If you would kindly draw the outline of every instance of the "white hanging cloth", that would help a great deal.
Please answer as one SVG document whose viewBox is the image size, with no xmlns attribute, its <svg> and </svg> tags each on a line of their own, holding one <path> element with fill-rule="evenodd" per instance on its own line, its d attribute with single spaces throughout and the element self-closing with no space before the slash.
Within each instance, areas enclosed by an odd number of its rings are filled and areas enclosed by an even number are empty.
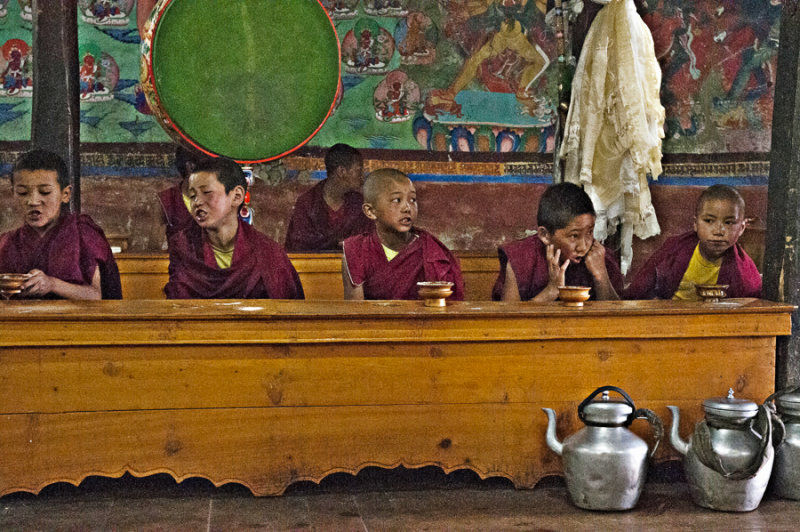
<svg viewBox="0 0 800 532">
<path fill-rule="evenodd" d="M 621 268 L 625 274 L 632 263 L 632 235 L 644 239 L 659 234 L 660 229 L 651 200 L 647 179 L 649 173 L 655 180 L 661 173 L 661 143 L 665 113 L 659 98 L 661 71 L 655 55 L 652 35 L 637 12 L 633 0 L 593 1 L 606 4 L 598 13 L 587 34 L 573 80 L 571 99 L 560 156 L 565 159 L 564 181 L 582 184 L 594 203 L 597 214 L 595 237 L 601 242 L 621 228 Z"/>
</svg>

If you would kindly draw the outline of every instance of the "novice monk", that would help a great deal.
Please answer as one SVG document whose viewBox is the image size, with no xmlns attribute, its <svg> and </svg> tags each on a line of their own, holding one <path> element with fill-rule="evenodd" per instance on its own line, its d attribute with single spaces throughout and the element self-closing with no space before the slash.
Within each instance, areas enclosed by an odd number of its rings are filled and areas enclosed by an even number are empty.
<svg viewBox="0 0 800 532">
<path fill-rule="evenodd" d="M 0 273 L 28 273 L 32 276 L 24 282 L 21 297 L 31 298 L 100 299 L 122 299 L 119 271 L 109 245 L 102 230 L 86 215 L 62 213 L 62 206 L 69 204 L 71 192 L 66 164 L 60 156 L 44 150 L 34 150 L 23 154 L 16 161 L 11 174 L 13 193 L 23 225 L 16 230 L 0 235 Z"/>
<path fill-rule="evenodd" d="M 375 222 L 375 228 L 367 233 L 345 239 L 342 269 L 345 299 L 357 300 L 366 299 L 418 299 L 418 288 L 416 283 L 420 281 L 448 281 L 453 283 L 451 300 L 463 300 L 463 282 L 458 260 L 445 246 L 429 233 L 414 226 L 418 210 L 415 187 L 407 175 L 397 170 L 387 168 L 374 171 L 367 177 L 363 187 L 364 195 L 363 210 L 367 217 Z"/>
<path fill-rule="evenodd" d="M 363 159 L 359 152 L 348 145 L 339 143 L 333 146 L 326 152 L 325 161 L 327 177 L 298 198 L 288 227 L 285 245 L 287 252 L 300 252 L 337 251 L 341 250 L 341 242 L 347 237 L 369 231 L 373 224 L 364 214 L 362 210 L 363 198 L 360 192 L 363 180 Z"/>
<path fill-rule="evenodd" d="M 571 183 L 560 183 L 549 187 L 540 200 L 537 216 L 537 234 L 502 246 L 498 250 L 500 269 L 492 294 L 493 300 L 546 302 L 558 299 L 558 286 L 592 286 L 591 298 L 601 300 L 618 300 L 623 287 L 623 278 L 611 252 L 593 237 L 595 213 L 591 200 L 581 187 Z"/>
<path fill-rule="evenodd" d="M 728 284 L 727 297 L 760 297 L 761 287 L 761 277 L 754 263 L 737 241 L 745 229 L 745 202 L 736 189 L 725 185 L 713 185 L 702 192 L 696 206 L 694 224 L 694 229 L 678 236 L 669 238 L 647 261 L 636 274 L 625 294 L 626 299 L 667 299 L 700 300 L 694 287 L 698 284 Z"/>
<path fill-rule="evenodd" d="M 188 178 L 199 163 L 210 158 L 198 151 L 191 151 L 179 145 L 175 154 L 175 164 L 181 181 L 176 185 L 160 192 L 158 196 L 161 205 L 167 241 L 175 234 L 194 223 L 191 212 L 190 201 L 188 194 Z"/>
<path fill-rule="evenodd" d="M 239 219 L 239 212 L 244 200 L 247 183 L 242 169 L 232 160 L 221 158 L 201 162 L 190 176 L 188 190 L 191 201 L 192 214 L 196 222 L 170 238 L 169 281 L 164 289 L 168 299 L 202 298 L 231 299 L 253 298 L 304 299 L 303 290 L 297 273 L 283 250 L 278 244 Z"/>
</svg>

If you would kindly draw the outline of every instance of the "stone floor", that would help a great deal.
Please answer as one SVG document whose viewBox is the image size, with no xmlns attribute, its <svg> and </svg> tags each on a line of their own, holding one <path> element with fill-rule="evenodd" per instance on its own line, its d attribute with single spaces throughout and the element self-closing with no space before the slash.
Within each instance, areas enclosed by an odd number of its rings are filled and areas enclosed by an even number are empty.
<svg viewBox="0 0 800 532">
<path fill-rule="evenodd" d="M 357 476 L 332 474 L 319 485 L 304 483 L 293 485 L 283 497 L 254 497 L 240 485 L 227 485 L 217 488 L 205 480 L 191 479 L 177 485 L 167 474 L 137 479 L 127 475 L 119 479 L 91 477 L 77 487 L 55 483 L 36 496 L 19 492 L 0 498 L 0 530 L 137 530 L 150 531 L 173 530 L 323 530 L 368 531 L 379 530 L 671 530 L 800 530 L 800 502 L 778 500 L 767 496 L 757 511 L 746 513 L 719 513 L 694 506 L 678 473 L 666 469 L 656 480 L 651 477 L 636 509 L 629 512 L 589 512 L 572 507 L 561 478 L 546 478 L 533 490 L 514 490 L 505 479 L 479 480 L 473 473 L 462 470 L 446 476 L 437 468 L 383 470 L 368 467 Z"/>
</svg>

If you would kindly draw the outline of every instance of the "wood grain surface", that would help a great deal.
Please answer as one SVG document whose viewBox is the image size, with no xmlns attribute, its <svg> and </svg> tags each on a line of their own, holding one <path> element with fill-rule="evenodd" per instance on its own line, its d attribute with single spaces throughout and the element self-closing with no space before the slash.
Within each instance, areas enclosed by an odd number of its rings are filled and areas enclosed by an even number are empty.
<svg viewBox="0 0 800 532">
<path fill-rule="evenodd" d="M 90 302 L 9 302 L 0 304 L 0 494 L 38 490 L 55 481 L 78 483 L 88 475 L 169 473 L 179 480 L 196 475 L 218 484 L 240 482 L 259 495 L 279 495 L 292 481 L 318 481 L 332 472 L 356 472 L 365 466 L 438 466 L 447 471 L 467 467 L 482 476 L 505 476 L 521 487 L 531 487 L 543 476 L 561 472 L 561 461 L 544 443 L 546 419 L 540 408 L 553 407 L 559 414 L 558 435 L 562 438 L 580 429 L 576 405 L 598 386 L 612 384 L 624 388 L 639 406 L 653 409 L 668 422 L 667 403 L 681 407 L 684 438 L 701 415 L 701 400 L 735 390 L 738 396 L 760 401 L 773 391 L 775 336 L 789 334 L 793 307 L 759 300 L 729 300 L 722 304 L 663 302 L 594 302 L 579 310 L 552 304 L 469 302 L 454 304 L 442 310 L 426 308 L 421 302 L 249 301 L 120 301 Z M 678 457 L 664 440 L 657 455 L 659 461 Z M 647 424 L 637 420 L 632 429 L 652 442 Z"/>
</svg>

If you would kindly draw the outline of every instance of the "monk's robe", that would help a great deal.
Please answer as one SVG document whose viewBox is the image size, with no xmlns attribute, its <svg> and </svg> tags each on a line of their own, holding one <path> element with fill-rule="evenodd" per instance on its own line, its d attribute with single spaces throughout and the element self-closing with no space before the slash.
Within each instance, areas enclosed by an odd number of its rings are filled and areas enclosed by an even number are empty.
<svg viewBox="0 0 800 532">
<path fill-rule="evenodd" d="M 372 300 L 383 299 L 395 299 L 410 300 L 419 299 L 417 282 L 426 281 L 448 281 L 453 283 L 451 300 L 464 300 L 464 286 L 459 261 L 441 242 L 428 232 L 414 227 L 415 238 L 389 262 L 378 235 L 375 231 L 347 238 L 344 242 L 344 257 L 352 286 L 363 285 L 364 299 Z"/>
<path fill-rule="evenodd" d="M 625 299 L 671 299 L 678 288 L 699 240 L 695 231 L 689 231 L 678 236 L 668 238 L 664 243 L 646 262 L 637 273 L 625 293 Z M 761 277 L 754 263 L 741 246 L 737 243 L 726 251 L 722 259 L 717 284 L 728 284 L 727 297 L 761 297 Z"/>
<path fill-rule="evenodd" d="M 195 223 L 173 236 L 169 243 L 170 256 L 169 269 L 169 280 L 164 289 L 167 299 L 267 299 L 303 299 L 304 295 L 298 274 L 283 249 L 277 243 L 240 220 L 235 241 L 231 268 L 219 269 L 213 250 L 202 228 Z"/>
<path fill-rule="evenodd" d="M 181 187 L 179 184 L 175 186 L 161 191 L 158 195 L 162 208 L 163 216 L 166 226 L 166 235 L 168 240 L 175 234 L 193 224 L 194 220 L 183 199 Z"/>
<path fill-rule="evenodd" d="M 341 251 L 341 243 L 348 237 L 372 231 L 374 223 L 365 216 L 362 210 L 363 198 L 359 192 L 352 192 L 345 195 L 343 206 L 337 211 L 332 211 L 323 198 L 324 180 L 300 196 L 296 203 L 288 226 L 285 247 L 288 252 Z"/>
<path fill-rule="evenodd" d="M 102 299 L 122 299 L 120 276 L 117 265 L 103 230 L 87 215 L 63 214 L 49 230 L 41 237 L 34 229 L 26 225 L 0 236 L 0 273 L 27 273 L 34 269 L 42 270 L 46 275 L 77 285 L 91 285 L 95 271 L 99 268 Z M 60 296 L 48 294 L 45 299 L 56 299 Z"/>
<path fill-rule="evenodd" d="M 510 264 L 516 278 L 520 297 L 522 301 L 528 301 L 540 293 L 549 283 L 549 271 L 546 253 L 546 246 L 536 234 L 524 239 L 509 243 L 498 248 L 498 254 L 500 265 L 499 275 L 493 288 L 492 295 L 492 300 L 501 300 L 506 280 L 506 266 Z M 577 264 L 571 263 L 565 271 L 565 280 L 567 286 L 581 286 L 594 287 L 594 278 L 583 261 Z M 605 255 L 605 263 L 610 282 L 620 296 L 624 286 L 624 280 L 612 250 L 606 248 Z M 596 299 L 595 289 L 590 294 L 590 299 Z"/>
</svg>

